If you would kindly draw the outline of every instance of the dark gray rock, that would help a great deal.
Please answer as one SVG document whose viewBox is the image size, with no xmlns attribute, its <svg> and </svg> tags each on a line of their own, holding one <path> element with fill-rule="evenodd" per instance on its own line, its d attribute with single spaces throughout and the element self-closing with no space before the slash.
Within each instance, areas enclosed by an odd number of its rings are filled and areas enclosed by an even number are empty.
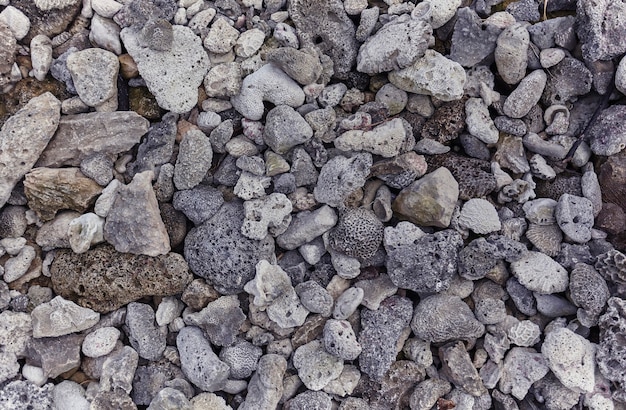
<svg viewBox="0 0 626 410">
<path fill-rule="evenodd" d="M 40 387 L 28 381 L 15 380 L 9 383 L 0 390 L 0 407 L 6 409 L 21 409 L 44 410 L 54 408 L 53 399 L 53 392 L 54 386 L 51 382 Z"/>
<path fill-rule="evenodd" d="M 84 336 L 76 334 L 69 335 L 52 338 L 48 338 L 32 339 L 28 345 L 26 357 L 28 358 L 29 363 L 41 367 L 45 376 L 50 378 L 54 378 L 65 372 L 78 367 L 81 362 L 80 351 Z"/>
<path fill-rule="evenodd" d="M 164 115 L 161 121 L 151 126 L 144 140 L 139 146 L 135 161 L 128 165 L 128 172 L 131 177 L 138 173 L 148 170 L 153 170 L 157 167 L 167 162 L 171 159 L 173 151 L 177 129 L 176 123 L 179 115 L 170 112 Z"/>
<path fill-rule="evenodd" d="M 240 307 L 240 302 L 234 294 L 230 296 L 224 296 L 208 304 L 205 308 L 198 312 L 186 315 L 183 318 L 187 324 L 200 327 L 205 333 L 210 342 L 218 346 L 226 346 L 230 345 L 234 342 L 240 327 L 247 318 Z"/>
<path fill-rule="evenodd" d="M 521 21 L 534 22 L 538 21 L 541 17 L 539 11 L 539 7 L 536 0 L 520 0 L 510 3 L 506 8 L 506 12 L 507 12 L 514 16 L 516 21 Z"/>
<path fill-rule="evenodd" d="M 5 238 L 9 237 L 12 238 L 17 238 L 23 235 L 28 225 L 25 214 L 27 210 L 27 207 L 9 205 L 4 208 L 0 214 L 0 237 Z"/>
<path fill-rule="evenodd" d="M 546 105 L 563 104 L 567 103 L 572 98 L 586 94 L 590 92 L 593 80 L 593 76 L 587 67 L 579 60 L 567 57 L 550 69 L 550 75 L 546 84 L 542 99 Z"/>
<path fill-rule="evenodd" d="M 479 63 L 488 57 L 494 52 L 496 45 L 496 41 L 503 29 L 493 24 L 484 23 L 477 13 L 468 7 L 464 7 L 457 11 L 457 18 L 454 28 L 449 58 L 465 67 L 471 67 Z"/>
<path fill-rule="evenodd" d="M 230 346 L 226 346 L 220 351 L 219 358 L 224 362 L 230 366 L 230 378 L 237 379 L 244 379 L 249 377 L 257 368 L 257 364 L 263 353 L 261 348 L 252 344 L 251 342 L 241 340 Z"/>
<path fill-rule="evenodd" d="M 116 14 L 114 19 L 116 23 L 122 27 L 135 26 L 142 26 L 151 19 L 164 19 L 168 21 L 172 19 L 177 9 L 177 4 L 175 0 L 159 0 L 155 1 L 147 0 L 135 0 L 128 3 Z"/>
<path fill-rule="evenodd" d="M 573 24 L 574 20 L 573 16 L 568 16 L 564 17 L 558 17 L 539 22 L 533 25 L 528 27 L 528 32 L 530 33 L 531 41 L 540 49 L 545 49 L 555 47 L 558 35 L 569 26 Z"/>
<path fill-rule="evenodd" d="M 459 275 L 468 280 L 476 280 L 484 277 L 501 261 L 506 259 L 509 262 L 515 261 L 527 250 L 526 246 L 518 242 L 511 240 L 504 236 L 493 235 L 487 238 L 481 237 L 472 241 L 459 252 L 458 267 L 459 265 Z"/>
<path fill-rule="evenodd" d="M 181 367 L 188 380 L 203 391 L 213 392 L 224 388 L 227 379 L 229 375 L 230 369 L 228 365 L 220 360 L 213 351 L 209 342 L 204 336 L 203 331 L 199 328 L 192 326 L 187 326 L 180 331 L 177 337 L 176 341 L 180 356 Z"/>
<path fill-rule="evenodd" d="M 506 284 L 506 289 L 514 304 L 520 312 L 528 316 L 534 316 L 537 312 L 536 305 L 536 301 L 533 295 L 532 291 L 528 290 L 525 286 L 521 285 L 516 277 L 511 277 Z"/>
<path fill-rule="evenodd" d="M 148 364 L 138 366 L 133 379 L 133 389 L 130 396 L 137 405 L 149 405 L 152 400 L 165 385 L 168 382 L 176 378 L 184 377 L 182 371 L 177 367 L 165 360 L 157 362 L 149 362 Z"/>
<path fill-rule="evenodd" d="M 151 306 L 146 304 L 133 302 L 127 305 L 127 312 L 125 321 L 130 344 L 136 350 L 140 357 L 151 361 L 155 361 L 160 359 L 166 346 L 166 329 L 158 327 L 155 323 L 155 313 Z"/>
<path fill-rule="evenodd" d="M 330 231 L 329 238 L 329 243 L 332 248 L 349 256 L 364 259 L 368 259 L 374 256 L 382 241 L 384 226 L 372 211 L 364 208 L 346 209 L 340 216 L 338 224 Z"/>
<path fill-rule="evenodd" d="M 173 204 L 176 209 L 183 212 L 188 219 L 192 221 L 195 225 L 200 225 L 215 215 L 224 202 L 222 192 L 211 186 L 203 185 L 199 185 L 191 189 L 175 192 L 173 198 Z"/>
<path fill-rule="evenodd" d="M 242 292 L 244 285 L 254 277 L 256 263 L 262 259 L 272 260 L 274 256 L 274 246 L 273 239 L 269 236 L 260 241 L 247 238 L 241 234 L 241 228 L 244 218 L 243 204 L 237 200 L 223 205 L 214 217 L 190 231 L 185 240 L 185 257 L 194 273 L 208 280 L 222 294 L 232 294 Z"/>
<path fill-rule="evenodd" d="M 479 396 L 487 392 L 487 391 L 467 351 L 463 342 L 457 341 L 445 345 L 439 348 L 439 356 L 442 362 L 443 372 L 452 383 L 474 396 Z"/>
<path fill-rule="evenodd" d="M 626 115 L 626 106 L 622 105 L 613 105 L 603 110 L 588 132 L 591 139 L 591 149 L 596 155 L 609 156 L 617 153 L 623 150 L 626 145 L 626 131 L 622 125 Z"/>
</svg>

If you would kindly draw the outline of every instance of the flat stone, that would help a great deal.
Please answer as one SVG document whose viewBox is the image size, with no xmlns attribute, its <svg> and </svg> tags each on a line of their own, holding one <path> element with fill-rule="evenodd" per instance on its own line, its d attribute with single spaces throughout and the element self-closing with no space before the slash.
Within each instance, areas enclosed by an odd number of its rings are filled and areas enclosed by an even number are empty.
<svg viewBox="0 0 626 410">
<path fill-rule="evenodd" d="M 0 207 L 4 205 L 9 198 L 15 185 L 35 164 L 57 129 L 59 124 L 61 104 L 51 93 L 47 92 L 30 100 L 24 107 L 5 122 L 0 131 Z"/>
<path fill-rule="evenodd" d="M 192 279 L 187 264 L 181 255 L 172 253 L 155 257 L 143 255 L 123 254 L 115 251 L 112 246 L 101 245 L 80 255 L 67 250 L 58 250 L 50 269 L 53 288 L 56 293 L 68 299 L 74 300 L 81 306 L 90 308 L 102 313 L 113 311 L 126 304 L 146 296 L 166 296 L 180 294 Z"/>
<path fill-rule="evenodd" d="M 319 78 L 323 71 L 323 67 L 316 52 L 311 49 L 300 50 L 290 47 L 282 47 L 268 50 L 265 55 L 266 60 L 272 62 L 278 66 L 288 75 L 293 79 L 302 85 L 313 84 Z"/>
<path fill-rule="evenodd" d="M 463 342 L 458 341 L 449 343 L 439 348 L 439 354 L 442 361 L 443 371 L 451 382 L 470 394 L 477 397 L 487 392 L 487 391 L 467 351 Z"/>
<path fill-rule="evenodd" d="M 503 29 L 488 20 L 483 21 L 474 10 L 468 7 L 464 7 L 457 10 L 457 18 L 452 36 L 451 43 L 450 54 L 449 58 L 465 67 L 471 67 L 476 65 L 485 59 L 493 53 L 496 47 L 496 41 Z"/>
<path fill-rule="evenodd" d="M 118 111 L 114 112 L 99 112 L 62 116 L 57 130 L 52 139 L 37 161 L 37 166 L 44 167 L 79 166 L 83 160 L 95 154 L 105 154 L 114 156 L 129 150 L 140 141 L 141 137 L 147 132 L 150 125 L 149 121 L 132 111 Z"/>
<path fill-rule="evenodd" d="M 88 308 L 84 308 L 77 305 L 73 302 L 58 296 L 49 302 L 41 304 L 35 308 L 31 314 L 33 327 L 33 337 L 37 338 L 61 336 L 81 331 L 89 328 L 96 324 L 100 318 L 100 314 Z"/>
<path fill-rule="evenodd" d="M 343 151 L 365 151 L 388 158 L 397 156 L 401 151 L 406 151 L 407 133 L 406 127 L 401 119 L 397 118 L 380 125 L 369 131 L 353 130 L 347 131 L 334 140 L 335 147 Z"/>
<path fill-rule="evenodd" d="M 58 337 L 34 339 L 29 343 L 27 357 L 31 363 L 34 363 L 42 368 L 43 372 L 46 377 L 55 378 L 61 374 L 76 368 L 81 364 L 80 349 L 84 336 L 72 334 Z"/>
</svg>

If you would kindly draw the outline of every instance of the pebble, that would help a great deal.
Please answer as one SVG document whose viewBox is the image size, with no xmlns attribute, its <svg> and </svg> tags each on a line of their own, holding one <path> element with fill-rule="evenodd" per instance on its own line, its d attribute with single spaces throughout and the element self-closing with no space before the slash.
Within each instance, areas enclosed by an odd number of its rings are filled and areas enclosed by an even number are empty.
<svg viewBox="0 0 626 410">
<path fill-rule="evenodd" d="M 114 327 L 103 327 L 88 334 L 85 338 L 82 345 L 82 351 L 85 356 L 93 358 L 101 357 L 107 355 L 113 351 L 120 336 L 120 331 Z"/>
<path fill-rule="evenodd" d="M 524 398 L 533 383 L 543 378 L 550 370 L 543 356 L 531 348 L 517 347 L 513 347 L 505 357 L 503 369 L 499 383 L 499 390 L 506 394 L 510 394 L 519 400 Z"/>
<path fill-rule="evenodd" d="M 528 48 L 530 41 L 530 36 L 524 23 L 519 22 L 512 25 L 503 30 L 497 39 L 494 54 L 497 69 L 500 75 L 505 82 L 512 85 L 520 82 L 524 77 L 526 73 Z"/>
<path fill-rule="evenodd" d="M 347 289 L 336 299 L 333 312 L 333 318 L 337 320 L 346 320 L 355 312 L 364 297 L 364 290 L 359 287 L 351 287 Z"/>
<path fill-rule="evenodd" d="M 191 130 L 186 132 L 179 146 L 179 151 L 174 170 L 173 180 L 175 187 L 179 190 L 185 190 L 193 188 L 202 181 L 211 165 L 213 154 L 209 138 L 200 130 Z"/>
<path fill-rule="evenodd" d="M 180 354 L 181 368 L 188 380 L 203 391 L 210 392 L 223 388 L 230 373 L 230 367 L 225 363 L 221 361 L 213 351 L 209 341 L 205 338 L 201 329 L 193 326 L 187 326 L 180 331 L 176 339 L 177 346 Z"/>
<path fill-rule="evenodd" d="M 543 70 L 535 70 L 522 79 L 518 86 L 506 99 L 502 108 L 503 112 L 510 117 L 515 118 L 523 118 L 540 99 L 546 85 L 547 76 Z"/>
<path fill-rule="evenodd" d="M 82 101 L 89 106 L 94 107 L 99 111 L 107 111 L 111 112 L 117 110 L 117 78 L 119 70 L 119 63 L 116 55 L 108 51 L 96 48 L 93 48 L 72 53 L 67 60 L 67 66 L 70 73 L 77 92 Z"/>
<path fill-rule="evenodd" d="M 413 318 L 411 322 L 411 327 L 416 336 L 421 339 L 429 342 L 436 343 L 448 341 L 456 339 L 469 340 L 475 339 L 483 335 L 485 331 L 484 325 L 477 321 L 473 313 L 465 303 L 457 296 L 451 296 L 443 294 L 437 294 L 423 299 L 420 302 L 415 308 Z"/>
<path fill-rule="evenodd" d="M 470 98 L 465 102 L 466 119 L 467 129 L 469 133 L 481 141 L 486 144 L 495 144 L 499 138 L 499 134 L 494 123 L 490 116 L 488 108 L 482 99 L 478 98 Z"/>
<path fill-rule="evenodd" d="M 3 280 L 8 283 L 12 282 L 20 278 L 26 274 L 37 255 L 35 250 L 31 245 L 22 246 L 17 255 L 7 260 L 4 265 L 4 273 Z M 5 248 L 7 253 L 11 254 L 10 249 Z"/>
<path fill-rule="evenodd" d="M 242 72 L 241 65 L 235 61 L 230 63 L 224 63 L 216 65 L 210 68 L 203 80 L 204 89 L 209 97 L 221 98 L 234 96 L 239 93 L 242 85 Z"/>
<path fill-rule="evenodd" d="M 90 407 L 90 403 L 85 397 L 85 390 L 81 385 L 75 382 L 67 380 L 65 380 L 54 386 L 53 395 L 53 402 L 56 407 L 61 408 L 70 408 L 80 410 L 88 410 Z"/>
<path fill-rule="evenodd" d="M 32 311 L 33 337 L 38 338 L 62 336 L 88 329 L 97 323 L 100 318 L 100 314 L 90 309 L 81 307 L 71 301 L 67 300 L 60 296 L 57 296 L 49 302 L 41 304 Z"/>
<path fill-rule="evenodd" d="M 338 378 L 343 370 L 343 360 L 329 353 L 325 350 L 323 342 L 319 340 L 314 340 L 296 349 L 293 356 L 293 363 L 298 372 L 298 375 L 307 388 L 314 391 L 318 391 L 325 387 L 331 381 Z"/>
<path fill-rule="evenodd" d="M 266 144 L 277 154 L 285 154 L 292 148 L 297 145 L 307 142 L 313 135 L 313 131 L 304 118 L 288 105 L 278 105 L 267 114 L 263 137 Z"/>
<path fill-rule="evenodd" d="M 245 316 L 236 297 L 232 296 L 223 296 L 207 304 L 208 305 L 198 312 L 194 313 L 185 312 L 183 318 L 186 324 L 192 326 L 196 326 L 204 330 L 209 341 L 215 345 L 220 346 L 227 346 L 234 343 L 238 330 L 245 319 Z"/>
<path fill-rule="evenodd" d="M 471 67 L 479 63 L 493 53 L 496 47 L 496 42 L 502 30 L 498 25 L 490 24 L 489 20 L 483 21 L 474 10 L 468 7 L 459 8 L 456 14 L 456 20 L 452 36 L 450 52 L 450 59 L 460 64 L 465 67 Z"/>
<path fill-rule="evenodd" d="M 342 320 L 329 319 L 324 326 L 324 334 L 323 338 L 326 351 L 344 360 L 355 360 L 360 354 L 362 349 L 349 322 Z"/>
<path fill-rule="evenodd" d="M 538 252 L 530 251 L 523 255 L 520 259 L 511 264 L 511 271 L 522 285 L 532 291 L 544 294 L 549 294 L 561 292 L 566 290 L 569 282 L 567 270 L 547 255 Z"/>
<path fill-rule="evenodd" d="M 13 34 L 16 40 L 21 40 L 27 35 L 29 31 L 31 26 L 31 22 L 28 17 L 19 9 L 11 5 L 7 5 L 0 13 L 0 22 L 6 24 Z"/>
<path fill-rule="evenodd" d="M 568 194 L 563 194 L 556 205 L 554 214 L 556 221 L 564 234 L 574 242 L 579 243 L 587 243 L 591 238 L 591 230 L 594 223 L 593 204 L 589 199 Z"/>
</svg>

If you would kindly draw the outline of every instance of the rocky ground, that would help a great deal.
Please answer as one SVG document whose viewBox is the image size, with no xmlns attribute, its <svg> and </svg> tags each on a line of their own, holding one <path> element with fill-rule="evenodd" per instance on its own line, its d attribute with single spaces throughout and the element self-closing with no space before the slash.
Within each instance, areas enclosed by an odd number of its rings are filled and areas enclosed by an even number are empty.
<svg viewBox="0 0 626 410">
<path fill-rule="evenodd" d="M 619 0 L 436 0 L 419 2 L 412 0 L 0 0 L 0 409 L 424 409 L 626 409 L 626 87 L 626 3 Z"/>
</svg>

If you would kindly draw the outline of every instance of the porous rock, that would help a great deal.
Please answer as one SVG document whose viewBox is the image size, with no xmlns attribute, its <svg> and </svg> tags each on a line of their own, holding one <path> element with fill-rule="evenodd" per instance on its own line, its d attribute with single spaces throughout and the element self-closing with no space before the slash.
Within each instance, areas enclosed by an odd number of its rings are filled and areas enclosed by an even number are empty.
<svg viewBox="0 0 626 410">
<path fill-rule="evenodd" d="M 330 246 L 335 250 L 344 253 L 349 256 L 363 259 L 367 259 L 374 256 L 380 245 L 383 238 L 383 225 L 373 212 L 363 208 L 348 209 L 341 214 L 337 225 L 330 231 L 329 238 Z"/>
<path fill-rule="evenodd" d="M 165 328 L 161 328 L 155 324 L 155 312 L 151 306 L 143 303 L 132 302 L 127 305 L 125 322 L 130 345 L 137 351 L 139 357 L 152 361 L 156 361 L 160 359 L 166 346 L 166 337 Z"/>
<path fill-rule="evenodd" d="M 607 379 L 616 383 L 620 386 L 620 391 L 616 392 L 615 397 L 623 401 L 626 397 L 623 392 L 624 387 L 626 387 L 626 351 L 623 344 L 619 341 L 626 336 L 626 302 L 622 299 L 618 297 L 611 297 L 608 301 L 608 306 L 606 312 L 600 317 L 599 324 L 600 331 L 599 342 L 595 357 L 598 368 L 603 376 Z"/>
<path fill-rule="evenodd" d="M 264 54 L 266 60 L 275 64 L 283 70 L 288 75 L 299 83 L 303 85 L 311 84 L 315 83 L 322 73 L 323 68 L 317 55 L 312 49 L 299 50 L 291 47 L 282 47 L 269 50 Z"/>
<path fill-rule="evenodd" d="M 283 379 L 287 366 L 287 361 L 282 356 L 275 354 L 267 354 L 260 358 L 257 368 L 250 381 L 248 387 L 248 393 L 245 400 L 239 408 L 242 410 L 254 410 L 260 408 L 273 408 L 277 406 L 279 401 L 283 394 Z"/>
<path fill-rule="evenodd" d="M 176 162 L 174 171 L 173 180 L 174 184 L 178 190 L 184 190 L 193 188 L 199 184 L 204 178 L 212 163 L 213 153 L 210 140 L 202 131 L 195 129 L 187 131 L 179 145 L 179 151 Z"/>
<path fill-rule="evenodd" d="M 324 348 L 323 342 L 319 340 L 314 340 L 300 347 L 294 352 L 293 359 L 294 366 L 298 371 L 298 375 L 307 388 L 314 391 L 319 391 L 331 381 L 338 378 L 343 370 L 343 361 L 342 359 L 327 352 Z"/>
<path fill-rule="evenodd" d="M 230 346 L 225 346 L 221 351 L 219 355 L 220 360 L 226 363 L 230 366 L 230 378 L 241 379 L 248 378 L 257 368 L 258 362 L 263 353 L 261 348 L 247 341 L 239 341 Z"/>
<path fill-rule="evenodd" d="M 351 193 L 364 185 L 372 164 L 372 156 L 368 153 L 362 153 L 349 158 L 339 155 L 328 161 L 321 169 L 314 192 L 315 199 L 319 202 L 325 203 L 333 207 L 344 207 L 344 203 Z"/>
<path fill-rule="evenodd" d="M 244 321 L 246 317 L 240 307 L 239 301 L 235 295 L 221 297 L 218 299 L 209 303 L 205 308 L 198 312 L 184 315 L 183 318 L 188 325 L 196 326 L 204 330 L 210 342 L 215 345 L 220 346 L 227 346 L 233 343 L 241 325 Z"/>
<path fill-rule="evenodd" d="M 304 118 L 288 105 L 278 105 L 267 114 L 263 138 L 265 142 L 272 150 L 278 154 L 285 154 L 292 148 L 309 140 L 313 135 L 313 131 Z"/>
<path fill-rule="evenodd" d="M 10 408 L 29 407 L 33 409 L 44 409 L 53 407 L 53 396 L 52 394 L 54 386 L 51 382 L 40 387 L 28 381 L 16 380 L 5 385 L 0 392 L 0 406 Z"/>
<path fill-rule="evenodd" d="M 583 54 L 585 58 L 592 61 L 601 60 L 608 60 L 622 54 L 626 51 L 626 40 L 623 35 L 626 29 L 626 23 L 617 17 L 623 15 L 626 11 L 626 6 L 622 3 L 605 0 L 598 2 L 587 0 L 579 1 L 577 8 L 577 33 L 581 41 Z"/>
<path fill-rule="evenodd" d="M 363 350 L 357 340 L 351 325 L 348 321 L 342 320 L 329 319 L 324 326 L 324 348 L 330 353 L 344 360 L 355 360 Z"/>
<path fill-rule="evenodd" d="M 224 388 L 227 379 L 229 375 L 230 369 L 228 365 L 220 360 L 213 350 L 209 341 L 205 338 L 202 330 L 194 326 L 187 326 L 180 331 L 176 339 L 177 346 L 180 354 L 181 368 L 186 377 L 197 387 L 203 391 L 212 392 Z"/>
<path fill-rule="evenodd" d="M 140 172 L 151 170 L 168 162 L 172 156 L 177 130 L 176 122 L 179 116 L 174 113 L 166 113 L 162 118 L 160 122 L 154 124 L 147 130 L 148 132 L 143 142 L 139 145 L 135 161 L 130 163 L 127 168 L 127 171 L 131 177 Z M 137 139 L 141 138 L 140 134 Z"/>
<path fill-rule="evenodd" d="M 568 194 L 563 194 L 556 205 L 554 214 L 557 222 L 564 234 L 574 242 L 579 243 L 587 243 L 591 238 L 591 230 L 594 224 L 593 204 L 589 199 Z"/>
<path fill-rule="evenodd" d="M 619 125 L 626 116 L 626 107 L 622 105 L 613 105 L 602 111 L 597 119 L 589 129 L 588 133 L 591 139 L 591 149 L 596 155 L 609 156 L 616 154 L 621 151 L 626 147 L 626 131 Z"/>
<path fill-rule="evenodd" d="M 414 144 L 410 135 L 407 135 L 406 127 L 401 119 L 397 118 L 380 125 L 369 131 L 351 130 L 344 133 L 334 140 L 335 147 L 343 151 L 365 151 L 388 158 L 397 156 L 400 152 L 410 150 Z"/>
<path fill-rule="evenodd" d="M 149 295 L 169 296 L 181 293 L 192 278 L 186 262 L 180 255 L 172 253 L 155 257 L 118 253 L 110 245 L 101 245 L 82 254 L 76 254 L 68 250 L 58 250 L 50 269 L 53 289 L 58 294 L 67 299 L 76 301 L 80 306 L 87 307 L 101 313 L 110 312 L 128 303 Z"/>
<path fill-rule="evenodd" d="M 117 79 L 119 68 L 119 62 L 116 55 L 108 51 L 98 48 L 91 48 L 76 52 L 70 55 L 67 60 L 67 66 L 72 76 L 74 85 L 79 96 L 84 103 L 91 107 L 95 107 L 100 111 L 116 111 L 117 107 Z"/>
<path fill-rule="evenodd" d="M 595 349 L 588 340 L 566 328 L 559 328 L 551 331 L 547 334 L 541 348 L 541 351 L 550 369 L 565 387 L 583 393 L 591 392 L 594 388 L 595 382 L 594 376 L 595 362 Z"/>
<path fill-rule="evenodd" d="M 523 79 L 526 73 L 527 63 L 527 55 L 530 38 L 528 31 L 524 23 L 518 22 L 506 28 L 498 37 L 494 54 L 496 66 L 501 77 L 508 84 L 516 84 Z"/>
<path fill-rule="evenodd" d="M 522 285 L 531 290 L 543 294 L 550 294 L 566 291 L 569 282 L 567 270 L 551 258 L 545 254 L 533 251 L 529 251 L 522 255 L 520 259 L 511 264 L 511 271 Z"/>
<path fill-rule="evenodd" d="M 496 210 L 494 206 L 486 200 L 478 198 L 473 198 L 464 204 L 459 217 L 458 224 L 479 234 L 485 234 L 500 230 L 501 224 Z"/>
<path fill-rule="evenodd" d="M 504 393 L 511 394 L 519 400 L 523 400 L 533 383 L 543 378 L 550 370 L 543 356 L 532 348 L 514 347 L 507 354 L 504 361 L 503 369 L 499 383 L 499 389 Z"/>
<path fill-rule="evenodd" d="M 522 79 L 518 86 L 506 99 L 502 108 L 504 114 L 512 118 L 521 118 L 527 114 L 531 109 L 538 102 L 541 97 L 547 82 L 547 76 L 543 70 L 535 70 Z"/>
</svg>

